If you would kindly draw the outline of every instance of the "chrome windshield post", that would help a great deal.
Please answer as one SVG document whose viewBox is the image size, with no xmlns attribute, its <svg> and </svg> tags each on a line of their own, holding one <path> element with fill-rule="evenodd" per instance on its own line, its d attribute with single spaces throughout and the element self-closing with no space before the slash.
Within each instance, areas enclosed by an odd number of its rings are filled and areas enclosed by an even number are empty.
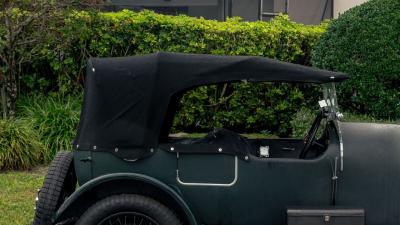
<svg viewBox="0 0 400 225">
<path fill-rule="evenodd" d="M 343 173 L 344 165 L 343 159 L 344 157 L 344 153 L 343 138 L 341 129 L 340 125 L 340 121 L 343 119 L 343 115 L 339 110 L 336 91 L 335 83 L 331 82 L 323 85 L 324 102 L 325 101 L 327 106 L 326 107 L 328 111 L 328 120 L 333 121 L 334 124 L 338 133 L 340 152 L 340 169 Z"/>
</svg>

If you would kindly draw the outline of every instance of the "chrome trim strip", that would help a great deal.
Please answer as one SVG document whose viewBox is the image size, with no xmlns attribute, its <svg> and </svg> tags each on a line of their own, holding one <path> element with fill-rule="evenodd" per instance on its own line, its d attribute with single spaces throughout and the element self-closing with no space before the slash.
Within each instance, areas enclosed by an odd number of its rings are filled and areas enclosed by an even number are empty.
<svg viewBox="0 0 400 225">
<path fill-rule="evenodd" d="M 335 120 L 335 124 L 337 128 L 339 139 L 340 155 L 340 171 L 343 172 L 344 168 L 344 149 L 343 136 L 340 124 L 341 122 L 337 120 Z"/>
<path fill-rule="evenodd" d="M 182 181 L 179 176 L 179 169 L 176 170 L 176 179 L 178 183 L 184 186 L 206 186 L 223 187 L 229 187 L 233 186 L 237 183 L 238 177 L 238 158 L 236 155 L 235 160 L 235 164 L 234 169 L 235 175 L 234 180 L 230 183 L 225 184 L 211 183 L 187 183 Z"/>
</svg>

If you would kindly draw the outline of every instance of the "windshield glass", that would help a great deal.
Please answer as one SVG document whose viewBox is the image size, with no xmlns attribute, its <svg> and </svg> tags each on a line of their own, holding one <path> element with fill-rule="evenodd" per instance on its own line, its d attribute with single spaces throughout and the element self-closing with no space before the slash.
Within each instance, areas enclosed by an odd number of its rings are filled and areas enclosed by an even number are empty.
<svg viewBox="0 0 400 225">
<path fill-rule="evenodd" d="M 324 84 L 323 87 L 324 100 L 320 101 L 319 103 L 321 108 L 326 108 L 329 114 L 328 118 L 331 120 L 340 119 L 338 120 L 342 119 L 343 115 L 339 112 L 339 109 L 337 97 L 335 83 L 327 83 L 329 84 Z"/>
</svg>

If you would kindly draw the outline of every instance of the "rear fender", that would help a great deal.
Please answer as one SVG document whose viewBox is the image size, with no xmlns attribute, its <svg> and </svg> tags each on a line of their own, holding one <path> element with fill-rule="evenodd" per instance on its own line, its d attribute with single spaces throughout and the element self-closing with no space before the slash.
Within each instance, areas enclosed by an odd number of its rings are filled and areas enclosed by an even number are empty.
<svg viewBox="0 0 400 225">
<path fill-rule="evenodd" d="M 197 222 L 194 215 L 187 204 L 177 192 L 169 186 L 158 180 L 145 175 L 133 173 L 115 173 L 101 176 L 91 180 L 78 189 L 62 204 L 56 213 L 53 220 L 55 224 L 69 224 L 73 221 L 75 221 L 92 205 L 97 201 L 111 195 L 120 194 L 141 194 L 152 198 L 160 202 L 169 207 L 177 213 L 184 224 L 197 225 Z"/>
</svg>

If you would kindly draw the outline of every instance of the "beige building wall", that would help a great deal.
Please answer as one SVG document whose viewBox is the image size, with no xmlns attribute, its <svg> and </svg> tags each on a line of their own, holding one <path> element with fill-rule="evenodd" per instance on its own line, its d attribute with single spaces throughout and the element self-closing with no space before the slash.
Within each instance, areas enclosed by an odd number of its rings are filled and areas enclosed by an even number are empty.
<svg viewBox="0 0 400 225">
<path fill-rule="evenodd" d="M 353 7 L 361 4 L 369 0 L 335 0 L 334 3 L 334 18 L 336 18 L 341 14 L 347 10 Z"/>
</svg>

